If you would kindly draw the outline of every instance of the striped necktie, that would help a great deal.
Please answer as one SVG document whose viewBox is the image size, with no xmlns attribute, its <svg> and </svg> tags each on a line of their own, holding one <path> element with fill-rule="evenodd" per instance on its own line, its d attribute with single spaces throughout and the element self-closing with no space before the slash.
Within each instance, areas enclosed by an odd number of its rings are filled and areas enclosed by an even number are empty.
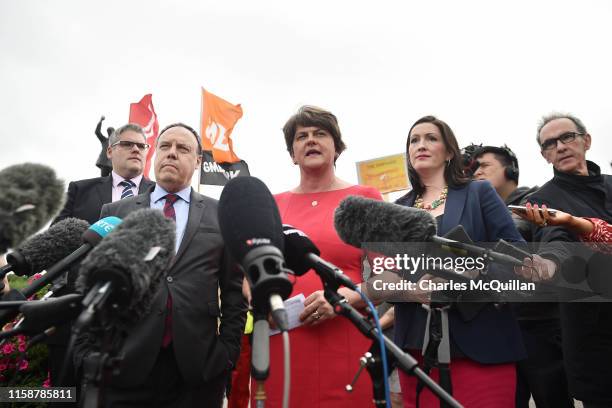
<svg viewBox="0 0 612 408">
<path fill-rule="evenodd" d="M 136 187 L 136 186 L 134 182 L 130 180 L 124 180 L 119 183 L 119 185 L 124 187 L 121 194 L 121 199 L 134 196 L 134 194 L 131 188 Z"/>
</svg>

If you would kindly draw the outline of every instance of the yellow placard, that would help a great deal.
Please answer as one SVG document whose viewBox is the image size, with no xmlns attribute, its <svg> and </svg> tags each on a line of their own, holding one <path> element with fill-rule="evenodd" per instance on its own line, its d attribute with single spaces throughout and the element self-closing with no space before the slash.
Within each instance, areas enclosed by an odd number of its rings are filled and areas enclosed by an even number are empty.
<svg viewBox="0 0 612 408">
<path fill-rule="evenodd" d="M 358 176 L 359 184 L 371 186 L 377 188 L 382 194 L 397 191 L 409 189 L 409 183 L 407 174 L 405 154 L 397 154 L 395 155 L 387 156 L 356 163 Z"/>
</svg>

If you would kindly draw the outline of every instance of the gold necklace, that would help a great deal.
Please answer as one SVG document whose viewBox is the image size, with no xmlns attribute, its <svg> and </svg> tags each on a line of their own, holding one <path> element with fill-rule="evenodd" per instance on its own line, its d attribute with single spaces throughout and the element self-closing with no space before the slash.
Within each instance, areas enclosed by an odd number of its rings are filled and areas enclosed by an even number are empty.
<svg viewBox="0 0 612 408">
<path fill-rule="evenodd" d="M 417 196 L 414 205 L 415 208 L 423 209 L 429 211 L 433 210 L 441 205 L 445 203 L 448 193 L 448 186 L 445 187 L 441 192 L 438 198 L 433 201 L 430 205 L 425 205 L 423 199 L 421 195 Z"/>
</svg>

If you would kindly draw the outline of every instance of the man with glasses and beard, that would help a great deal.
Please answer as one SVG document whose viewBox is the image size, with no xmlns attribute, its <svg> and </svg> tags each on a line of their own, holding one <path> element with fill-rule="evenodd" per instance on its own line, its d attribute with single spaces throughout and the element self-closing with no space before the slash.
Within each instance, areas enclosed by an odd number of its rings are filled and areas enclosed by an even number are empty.
<svg viewBox="0 0 612 408">
<path fill-rule="evenodd" d="M 538 128 L 537 141 L 542 155 L 547 162 L 553 165 L 554 177 L 528 198 L 530 203 L 561 210 L 577 216 L 599 218 L 612 223 L 612 177 L 601 173 L 599 166 L 586 159 L 586 151 L 590 149 L 592 139 L 581 120 L 570 114 L 551 114 L 543 118 Z M 612 304 L 603 302 L 565 302 L 560 304 L 560 315 L 562 330 L 562 342 L 570 393 L 575 398 L 582 401 L 585 408 L 612 407 Z M 558 244 L 578 242 L 577 236 L 565 228 L 547 225 L 545 221 L 536 216 L 537 208 L 532 213 L 532 218 L 541 223 L 535 234 L 535 241 Z M 568 256 L 576 254 L 578 248 L 570 245 L 566 246 Z M 559 259 L 559 265 L 563 266 L 563 259 Z"/>
</svg>

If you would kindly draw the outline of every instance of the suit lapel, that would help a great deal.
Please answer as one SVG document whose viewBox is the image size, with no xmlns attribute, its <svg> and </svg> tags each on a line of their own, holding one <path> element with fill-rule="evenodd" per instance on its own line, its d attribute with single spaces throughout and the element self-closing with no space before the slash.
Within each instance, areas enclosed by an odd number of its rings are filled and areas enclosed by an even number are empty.
<svg viewBox="0 0 612 408">
<path fill-rule="evenodd" d="M 112 202 L 112 176 L 108 176 L 101 179 L 99 184 L 96 186 L 96 190 L 99 196 L 100 204 L 100 208 L 104 204 Z"/>
<path fill-rule="evenodd" d="M 182 256 L 190 242 L 192 240 L 200 225 L 201 219 L 204 213 L 205 204 L 203 198 L 192 190 L 190 197 L 190 201 L 187 224 L 180 246 L 177 253 L 170 264 L 170 269 L 173 267 L 177 260 Z"/>
<path fill-rule="evenodd" d="M 150 208 L 150 191 L 146 191 L 142 194 L 140 194 L 135 197 L 133 203 L 133 210 L 131 211 L 135 211 L 144 208 Z"/>
<path fill-rule="evenodd" d="M 438 233 L 438 235 L 444 235 L 449 231 L 451 227 L 458 225 L 462 215 L 466 201 L 468 188 L 466 187 L 456 189 L 449 187 L 448 190 L 448 194 L 446 202 L 445 209 L 442 221 L 441 229 Z"/>
<path fill-rule="evenodd" d="M 152 190 L 151 187 L 155 185 L 155 183 L 151 181 L 146 179 L 143 177 L 140 183 L 138 191 L 138 194 L 143 194 Z"/>
</svg>

